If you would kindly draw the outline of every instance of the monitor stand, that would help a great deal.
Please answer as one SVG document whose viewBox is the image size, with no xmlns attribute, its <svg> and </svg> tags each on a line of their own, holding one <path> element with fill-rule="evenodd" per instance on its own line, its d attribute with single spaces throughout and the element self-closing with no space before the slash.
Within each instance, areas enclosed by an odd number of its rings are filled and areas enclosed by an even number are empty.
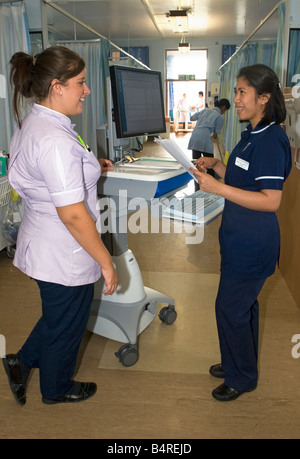
<svg viewBox="0 0 300 459">
<path fill-rule="evenodd" d="M 142 276 L 136 259 L 127 244 L 127 233 L 120 233 L 117 228 L 124 228 L 124 218 L 127 225 L 127 215 L 118 215 L 117 219 L 116 232 L 103 234 L 103 241 L 110 253 L 118 275 L 119 285 L 115 293 L 110 296 L 103 295 L 104 283 L 102 276 L 95 286 L 95 293 L 87 329 L 94 333 L 119 342 L 124 343 L 115 355 L 123 365 L 128 367 L 134 365 L 139 357 L 137 342 L 138 335 L 155 319 L 159 304 L 166 304 L 160 311 L 159 317 L 162 322 L 170 326 L 177 318 L 173 299 L 155 290 L 144 286 Z"/>
</svg>

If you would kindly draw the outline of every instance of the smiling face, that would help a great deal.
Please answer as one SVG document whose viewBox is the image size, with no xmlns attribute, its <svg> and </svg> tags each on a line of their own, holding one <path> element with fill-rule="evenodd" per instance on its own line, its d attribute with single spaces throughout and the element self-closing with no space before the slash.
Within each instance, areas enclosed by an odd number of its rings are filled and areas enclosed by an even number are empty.
<svg viewBox="0 0 300 459">
<path fill-rule="evenodd" d="M 240 121 L 249 121 L 254 129 L 255 127 L 263 117 L 266 103 L 268 102 L 270 96 L 266 94 L 259 96 L 256 91 L 254 87 L 250 86 L 247 81 L 244 77 L 239 77 L 234 91 L 235 93 L 234 102 L 236 106 L 237 113 L 239 117 Z"/>
<path fill-rule="evenodd" d="M 69 79 L 66 85 L 62 87 L 60 93 L 62 105 L 61 112 L 67 116 L 74 116 L 82 113 L 84 100 L 85 100 L 86 96 L 90 94 L 90 90 L 86 84 L 86 73 L 85 68 L 81 73 L 74 77 Z"/>
<path fill-rule="evenodd" d="M 86 84 L 86 72 L 84 68 L 78 75 L 67 80 L 67 81 L 64 85 L 57 79 L 53 80 L 51 84 L 51 90 L 47 98 L 40 102 L 40 104 L 59 112 L 67 116 L 75 116 L 81 114 L 83 109 L 83 104 L 86 96 L 90 94 L 90 90 Z"/>
</svg>

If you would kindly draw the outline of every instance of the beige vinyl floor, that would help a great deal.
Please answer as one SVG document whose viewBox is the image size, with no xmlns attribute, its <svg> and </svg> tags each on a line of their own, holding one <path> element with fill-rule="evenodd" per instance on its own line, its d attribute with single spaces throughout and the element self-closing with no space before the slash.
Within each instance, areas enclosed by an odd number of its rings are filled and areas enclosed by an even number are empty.
<svg viewBox="0 0 300 459">
<path fill-rule="evenodd" d="M 157 316 L 138 338 L 139 356 L 137 364 L 127 369 L 113 356 L 122 344 L 91 333 L 87 331 L 82 342 L 75 379 L 96 382 L 98 386 L 97 394 L 88 401 L 78 404 L 48 406 L 41 402 L 38 370 L 33 372 L 28 388 L 26 405 L 21 407 L 15 402 L 9 389 L 4 369 L 0 366 L 0 439 L 7 439 L 223 439 L 299 439 L 300 411 L 300 360 L 292 339 L 300 330 L 300 312 L 279 270 L 266 283 L 260 296 L 260 334 L 259 383 L 256 391 L 242 396 L 232 403 L 221 403 L 212 398 L 211 391 L 222 382 L 209 375 L 209 365 L 219 362 L 219 352 L 214 313 L 214 303 L 219 279 L 219 249 L 217 237 L 220 217 L 205 228 L 203 243 L 195 245 L 186 245 L 186 234 L 128 234 L 128 244 L 139 264 L 145 284 L 174 298 L 178 315 L 174 325 L 163 324 Z M 1 305 L 0 310 L 0 335 L 5 336 L 7 353 L 17 352 L 41 314 L 39 293 L 35 283 L 13 267 L 11 260 L 3 250 L 0 254 Z"/>
</svg>

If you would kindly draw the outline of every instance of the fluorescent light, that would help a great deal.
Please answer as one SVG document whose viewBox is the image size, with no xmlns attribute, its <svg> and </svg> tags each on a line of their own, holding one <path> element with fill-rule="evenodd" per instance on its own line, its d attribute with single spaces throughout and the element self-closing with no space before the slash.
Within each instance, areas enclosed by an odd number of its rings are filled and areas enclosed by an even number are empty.
<svg viewBox="0 0 300 459">
<path fill-rule="evenodd" d="M 182 54 L 186 54 L 190 52 L 190 44 L 188 43 L 179 43 L 178 48 L 179 52 Z"/>
<path fill-rule="evenodd" d="M 186 10 L 170 10 L 168 16 L 171 23 L 173 32 L 176 33 L 184 33 L 188 32 L 188 11 Z"/>
<path fill-rule="evenodd" d="M 178 49 L 181 54 L 186 54 L 190 52 L 190 43 L 186 43 L 184 34 L 183 33 L 181 40 L 181 41 L 178 45 Z"/>
</svg>

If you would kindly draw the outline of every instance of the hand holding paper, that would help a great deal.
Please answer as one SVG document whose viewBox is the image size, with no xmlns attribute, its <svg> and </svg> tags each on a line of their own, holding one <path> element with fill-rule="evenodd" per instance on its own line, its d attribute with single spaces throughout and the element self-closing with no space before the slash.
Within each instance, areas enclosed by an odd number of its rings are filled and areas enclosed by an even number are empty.
<svg viewBox="0 0 300 459">
<path fill-rule="evenodd" d="M 193 174 L 190 168 L 196 169 L 197 170 L 193 163 L 189 160 L 185 154 L 173 139 L 165 139 L 155 138 L 155 142 L 164 147 L 166 151 L 174 157 L 187 171 L 193 178 L 197 183 L 199 181 L 198 180 Z"/>
</svg>

